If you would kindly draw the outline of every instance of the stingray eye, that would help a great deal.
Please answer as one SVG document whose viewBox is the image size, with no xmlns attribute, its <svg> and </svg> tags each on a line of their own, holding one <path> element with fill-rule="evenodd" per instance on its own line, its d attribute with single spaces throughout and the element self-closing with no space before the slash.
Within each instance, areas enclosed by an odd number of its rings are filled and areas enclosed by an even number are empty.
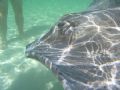
<svg viewBox="0 0 120 90">
<path fill-rule="evenodd" d="M 58 23 L 58 27 L 61 28 L 69 27 L 70 26 L 70 22 L 66 21 L 63 21 Z"/>
<path fill-rule="evenodd" d="M 71 22 L 70 25 L 73 27 L 79 26 L 74 22 Z"/>
<path fill-rule="evenodd" d="M 58 23 L 58 27 L 59 29 L 58 33 L 61 35 L 64 35 L 66 28 L 66 22 L 62 21 L 63 22 Z"/>
<path fill-rule="evenodd" d="M 58 25 L 59 28 L 64 27 L 66 23 L 64 22 L 60 22 Z"/>
</svg>

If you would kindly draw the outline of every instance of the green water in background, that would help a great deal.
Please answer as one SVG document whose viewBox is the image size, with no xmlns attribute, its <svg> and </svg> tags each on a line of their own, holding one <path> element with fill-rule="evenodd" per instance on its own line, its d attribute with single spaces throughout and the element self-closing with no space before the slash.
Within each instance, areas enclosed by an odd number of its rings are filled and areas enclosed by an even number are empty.
<svg viewBox="0 0 120 90">
<path fill-rule="evenodd" d="M 24 25 L 25 31 L 25 38 L 24 40 L 20 40 L 17 36 L 18 32 L 17 32 L 15 23 L 14 22 L 14 15 L 11 6 L 9 6 L 8 25 L 8 43 L 9 43 L 8 47 L 5 51 L 1 51 L 0 54 L 0 90 L 63 90 L 63 88 L 60 82 L 58 81 L 56 76 L 48 69 L 43 65 L 35 60 L 26 58 L 24 54 L 25 48 L 25 46 L 29 43 L 33 41 L 37 38 L 41 36 L 49 30 L 51 26 L 55 24 L 60 18 L 62 16 L 65 14 L 70 13 L 83 11 L 87 8 L 89 4 L 92 0 L 24 0 L 23 8 L 24 10 L 24 15 L 25 23 L 24 21 L 25 27 Z"/>
</svg>

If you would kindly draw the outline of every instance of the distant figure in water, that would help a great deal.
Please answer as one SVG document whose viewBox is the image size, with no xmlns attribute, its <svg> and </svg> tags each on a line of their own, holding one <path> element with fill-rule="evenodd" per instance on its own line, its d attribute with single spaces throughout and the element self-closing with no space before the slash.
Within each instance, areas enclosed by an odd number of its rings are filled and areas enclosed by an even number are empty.
<svg viewBox="0 0 120 90">
<path fill-rule="evenodd" d="M 7 23 L 8 9 L 8 0 L 0 0 L 0 49 L 5 49 L 7 46 Z M 23 34 L 23 23 L 24 25 L 23 21 L 24 23 L 23 13 L 22 4 L 23 0 L 9 0 L 11 4 L 15 15 L 15 19 L 16 23 L 19 33 L 20 36 L 24 35 Z"/>
</svg>

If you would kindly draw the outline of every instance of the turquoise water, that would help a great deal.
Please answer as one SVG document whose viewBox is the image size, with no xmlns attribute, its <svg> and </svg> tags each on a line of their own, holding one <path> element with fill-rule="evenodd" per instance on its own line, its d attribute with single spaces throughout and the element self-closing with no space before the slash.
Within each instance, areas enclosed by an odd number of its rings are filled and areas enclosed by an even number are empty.
<svg viewBox="0 0 120 90">
<path fill-rule="evenodd" d="M 14 22 L 14 16 L 13 11 L 10 5 L 9 6 L 8 25 L 8 37 L 7 35 L 9 45 L 7 49 L 3 51 L 0 51 L 0 90 L 63 90 L 61 83 L 58 81 L 56 76 L 48 69 L 43 65 L 35 60 L 26 58 L 24 54 L 25 48 L 25 46 L 29 43 L 33 41 L 37 38 L 41 36 L 49 30 L 52 25 L 59 20 L 59 18 L 65 14 L 70 13 L 83 11 L 87 8 L 89 4 L 92 0 L 24 0 L 23 8 L 24 10 L 24 17 L 25 21 L 24 24 L 25 36 L 24 40 L 20 40 L 18 37 L 18 33 L 16 29 L 16 26 Z"/>
</svg>

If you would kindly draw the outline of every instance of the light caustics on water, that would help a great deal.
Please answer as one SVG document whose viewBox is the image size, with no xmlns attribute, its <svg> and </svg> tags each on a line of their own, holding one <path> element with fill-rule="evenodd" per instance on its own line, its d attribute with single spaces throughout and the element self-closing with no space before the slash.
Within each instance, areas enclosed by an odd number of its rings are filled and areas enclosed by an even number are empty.
<svg viewBox="0 0 120 90">
<path fill-rule="evenodd" d="M 57 24 L 42 38 L 28 45 L 27 48 L 26 52 L 27 56 L 39 60 L 49 67 L 53 72 L 57 74 L 57 75 L 63 83 L 65 90 L 80 90 L 80 88 L 82 88 L 81 90 L 102 90 L 119 90 L 120 88 L 120 68 L 120 30 L 119 23 L 120 21 L 117 21 L 117 19 L 120 14 L 119 15 L 120 8 L 112 8 L 112 9 L 93 11 L 89 13 L 88 12 L 81 14 L 78 13 L 70 14 L 63 16 Z M 117 14 L 116 15 L 111 12 L 115 11 L 113 12 Z"/>
<path fill-rule="evenodd" d="M 11 43 L 9 44 L 7 49 L 5 50 L 0 50 L 0 90 L 12 90 L 8 88 L 12 87 L 10 86 L 14 84 L 14 81 L 16 81 L 20 75 L 27 72 L 31 69 L 36 68 L 34 67 L 39 67 L 39 64 L 37 62 L 33 61 L 30 60 L 32 59 L 26 59 L 25 55 L 23 54 L 24 52 L 24 46 L 25 46 L 24 44 L 25 42 L 18 40 L 17 40 L 13 43 Z M 32 38 L 33 37 L 29 38 L 32 39 Z"/>
</svg>

